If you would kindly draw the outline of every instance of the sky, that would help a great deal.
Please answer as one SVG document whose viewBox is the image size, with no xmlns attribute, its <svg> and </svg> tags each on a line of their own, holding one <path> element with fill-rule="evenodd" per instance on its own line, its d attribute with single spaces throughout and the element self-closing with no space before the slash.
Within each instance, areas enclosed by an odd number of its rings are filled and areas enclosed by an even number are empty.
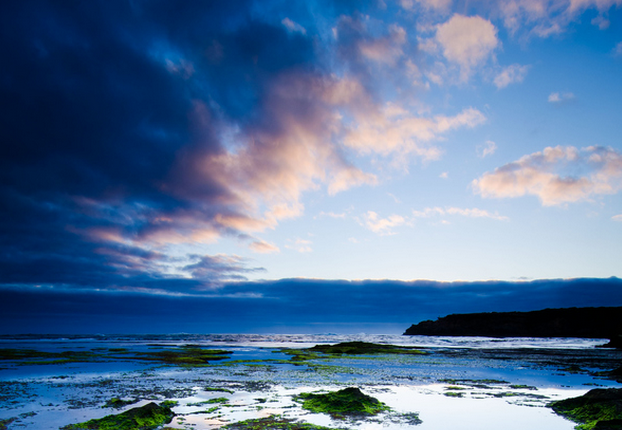
<svg viewBox="0 0 622 430">
<path fill-rule="evenodd" d="M 454 312 L 539 309 L 547 307 L 622 305 L 622 0 L 552 0 L 188 1 L 156 0 L 80 1 L 7 0 L 0 4 L 0 152 L 0 332 L 75 332 L 400 330 L 408 324 Z"/>
</svg>

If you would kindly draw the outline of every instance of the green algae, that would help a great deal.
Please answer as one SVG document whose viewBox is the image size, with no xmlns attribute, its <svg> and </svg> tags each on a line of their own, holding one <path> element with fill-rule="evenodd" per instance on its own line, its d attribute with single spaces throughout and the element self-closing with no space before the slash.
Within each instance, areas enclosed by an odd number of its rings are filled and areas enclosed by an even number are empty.
<svg viewBox="0 0 622 430">
<path fill-rule="evenodd" d="M 221 430 L 335 430 L 330 428 L 284 418 L 277 415 L 273 415 L 265 418 L 253 419 L 232 423 L 221 427 Z"/>
<path fill-rule="evenodd" d="M 164 424 L 168 424 L 175 415 L 169 407 L 158 405 L 152 402 L 141 407 L 134 408 L 117 415 L 109 415 L 99 419 L 94 419 L 81 423 L 68 425 L 61 428 L 61 430 L 79 430 L 83 429 L 92 430 L 152 430 Z"/>
<path fill-rule="evenodd" d="M 0 419 L 0 430 L 5 430 L 9 427 L 6 427 L 18 418 L 14 417 L 13 418 L 5 419 Z"/>
<path fill-rule="evenodd" d="M 218 397 L 220 398 L 216 398 L 203 401 L 199 402 L 187 403 L 186 406 L 202 406 L 210 404 L 227 404 L 229 401 L 229 399 L 222 397 Z"/>
<path fill-rule="evenodd" d="M 325 358 L 327 356 L 364 356 L 384 354 L 400 354 L 417 355 L 428 354 L 426 352 L 414 347 L 399 346 L 382 344 L 378 344 L 357 341 L 347 342 L 331 345 L 324 344 L 316 345 L 310 348 L 304 349 L 283 348 L 279 351 L 291 356 L 290 361 L 295 362 L 301 362 L 309 360 Z"/>
<path fill-rule="evenodd" d="M 211 349 L 205 349 L 201 348 L 185 346 L 177 349 L 168 349 L 157 351 L 141 352 L 137 352 L 131 357 L 135 359 L 158 362 L 175 365 L 196 367 L 209 365 L 213 361 L 217 361 L 229 358 L 233 351 Z"/>
<path fill-rule="evenodd" d="M 579 430 L 584 430 L 614 428 L 618 428 L 622 422 L 622 389 L 610 388 L 612 389 L 594 389 L 582 396 L 554 402 L 548 405 L 557 413 L 579 424 L 575 428 Z"/>
<path fill-rule="evenodd" d="M 11 361 L 16 361 L 23 365 L 45 365 L 64 364 L 78 362 L 89 362 L 98 359 L 101 355 L 88 351 L 74 351 L 52 352 L 48 352 L 29 349 L 6 349 L 0 349 L 0 360 Z"/>
<path fill-rule="evenodd" d="M 229 389 L 224 388 L 212 387 L 207 387 L 202 389 L 207 392 L 222 392 L 232 394 L 234 394 L 234 391 Z"/>
<path fill-rule="evenodd" d="M 120 409 L 124 407 L 138 402 L 138 399 L 127 400 L 123 400 L 115 397 L 108 400 L 103 407 L 106 408 L 111 408 Z"/>
<path fill-rule="evenodd" d="M 317 413 L 325 413 L 337 418 L 364 416 L 372 416 L 384 411 L 390 411 L 389 407 L 375 398 L 364 394 L 361 390 L 355 387 L 349 387 L 335 392 L 321 393 L 302 393 L 294 397 L 294 400 L 302 402 L 302 408 Z"/>
</svg>

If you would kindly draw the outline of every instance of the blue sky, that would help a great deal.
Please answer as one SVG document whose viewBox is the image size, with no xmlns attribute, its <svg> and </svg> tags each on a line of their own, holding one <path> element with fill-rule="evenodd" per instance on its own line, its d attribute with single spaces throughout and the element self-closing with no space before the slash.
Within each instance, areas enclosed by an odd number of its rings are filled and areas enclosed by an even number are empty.
<svg viewBox="0 0 622 430">
<path fill-rule="evenodd" d="M 0 6 L 2 137 L 0 163 L 0 293 L 10 297 L 112 297 L 227 300 L 226 309 L 237 309 L 235 299 L 278 297 L 288 303 L 298 297 L 288 289 L 271 288 L 293 279 L 320 282 L 323 292 L 345 280 L 353 289 L 339 289 L 343 301 L 362 291 L 371 304 L 383 290 L 391 298 L 391 281 L 407 289 L 420 279 L 434 282 L 433 294 L 452 284 L 477 298 L 477 289 L 491 280 L 502 291 L 541 280 L 571 279 L 605 280 L 622 276 L 622 0 L 440 0 L 175 2 L 171 1 L 57 2 L 6 1 Z M 595 287 L 596 305 L 622 305 L 608 281 L 607 288 Z M 557 296 L 525 304 L 521 309 L 568 305 Z M 447 306 L 447 310 L 494 310 L 500 303 L 482 302 L 480 306 Z M 41 311 L 27 317 L 45 323 Z M 429 316 L 443 312 L 430 304 Z"/>
</svg>

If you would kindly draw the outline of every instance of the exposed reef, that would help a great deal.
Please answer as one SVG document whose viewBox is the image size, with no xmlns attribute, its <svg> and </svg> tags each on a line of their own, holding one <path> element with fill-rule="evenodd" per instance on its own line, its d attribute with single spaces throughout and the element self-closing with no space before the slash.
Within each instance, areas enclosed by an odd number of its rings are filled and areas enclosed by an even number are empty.
<svg viewBox="0 0 622 430">
<path fill-rule="evenodd" d="M 315 425 L 308 423 L 300 422 L 290 419 L 286 419 L 279 416 L 272 416 L 258 419 L 254 419 L 228 424 L 222 427 L 223 430 L 333 430 L 335 429 Z"/>
<path fill-rule="evenodd" d="M 326 413 L 336 418 L 357 417 L 376 415 L 381 412 L 390 410 L 389 407 L 375 398 L 365 394 L 358 388 L 354 387 L 350 387 L 339 391 L 324 393 L 302 393 L 294 398 L 298 401 L 301 401 L 303 409 L 318 413 Z"/>
<path fill-rule="evenodd" d="M 622 307 L 602 307 L 598 308 L 574 308 L 550 309 L 528 312 L 520 312 L 453 314 L 439 318 L 435 321 L 424 321 L 412 326 L 406 330 L 405 335 L 456 336 L 515 337 L 566 337 L 589 338 L 603 338 L 612 339 L 611 343 L 613 347 L 619 347 L 618 335 L 622 333 Z"/>
<path fill-rule="evenodd" d="M 293 362 L 300 362 L 313 359 L 323 358 L 327 356 L 331 357 L 348 356 L 358 356 L 388 354 L 411 354 L 415 355 L 428 353 L 419 348 L 371 343 L 358 341 L 330 344 L 320 344 L 310 348 L 304 349 L 282 348 L 281 352 L 290 355 Z"/>
<path fill-rule="evenodd" d="M 175 415 L 168 406 L 159 405 L 152 402 L 140 407 L 134 408 L 119 414 L 106 416 L 100 419 L 94 419 L 81 423 L 73 424 L 62 427 L 62 430 L 79 430 L 83 429 L 96 430 L 152 430 L 170 422 Z"/>
<path fill-rule="evenodd" d="M 555 412 L 575 422 L 580 423 L 575 428 L 578 430 L 587 430 L 596 429 L 601 430 L 618 429 L 622 429 L 622 389 L 610 388 L 612 389 L 594 389 L 582 396 L 554 402 L 549 405 Z"/>
</svg>

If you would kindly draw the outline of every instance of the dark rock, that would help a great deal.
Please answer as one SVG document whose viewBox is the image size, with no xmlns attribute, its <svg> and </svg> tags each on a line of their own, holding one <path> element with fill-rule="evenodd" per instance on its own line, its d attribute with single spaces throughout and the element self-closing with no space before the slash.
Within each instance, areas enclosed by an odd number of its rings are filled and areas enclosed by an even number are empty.
<svg viewBox="0 0 622 430">
<path fill-rule="evenodd" d="M 412 326 L 406 330 L 405 335 L 464 336 L 511 337 L 558 337 L 603 338 L 618 339 L 618 334 L 622 332 L 622 307 L 603 307 L 599 308 L 574 308 L 550 309 L 528 312 L 521 312 L 454 314 L 439 318 L 435 321 L 428 320 Z"/>
<path fill-rule="evenodd" d="M 619 334 L 615 336 L 611 336 L 610 339 L 609 343 L 600 346 L 600 347 L 607 348 L 611 348 L 622 349 L 622 335 Z"/>
</svg>

